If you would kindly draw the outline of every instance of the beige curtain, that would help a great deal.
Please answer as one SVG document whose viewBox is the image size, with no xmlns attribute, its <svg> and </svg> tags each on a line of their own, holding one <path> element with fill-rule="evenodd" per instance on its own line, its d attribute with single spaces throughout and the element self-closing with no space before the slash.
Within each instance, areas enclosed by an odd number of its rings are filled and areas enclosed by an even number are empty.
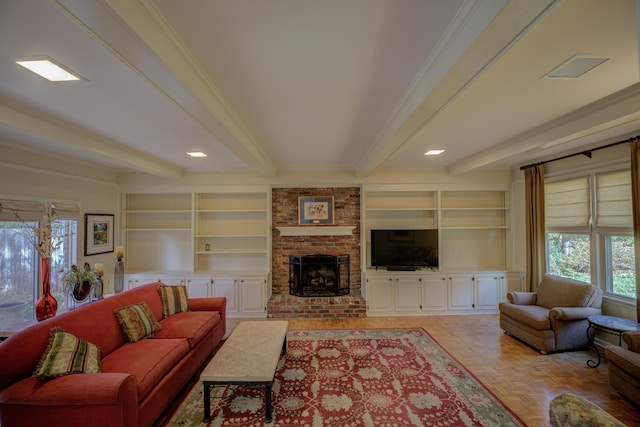
<svg viewBox="0 0 640 427">
<path fill-rule="evenodd" d="M 535 291 L 542 277 L 546 272 L 546 252 L 545 248 L 546 244 L 545 225 L 544 198 L 544 164 L 527 167 L 524 171 L 525 175 L 526 219 L 527 234 L 526 237 L 526 268 L 525 283 L 527 291 Z"/>
<path fill-rule="evenodd" d="M 631 153 L 630 152 L 631 162 L 631 185 L 632 195 L 633 217 L 633 227 L 635 256 L 636 280 L 636 320 L 640 322 L 640 277 L 638 273 L 640 266 L 640 139 L 637 138 L 630 143 Z"/>
</svg>

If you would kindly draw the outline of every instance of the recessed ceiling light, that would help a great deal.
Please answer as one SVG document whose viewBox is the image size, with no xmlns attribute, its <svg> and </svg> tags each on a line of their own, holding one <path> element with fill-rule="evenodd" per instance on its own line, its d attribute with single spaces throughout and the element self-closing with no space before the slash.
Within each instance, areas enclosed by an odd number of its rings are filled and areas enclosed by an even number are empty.
<svg viewBox="0 0 640 427">
<path fill-rule="evenodd" d="M 206 153 L 197 151 L 199 152 L 187 152 L 186 154 L 191 157 L 196 158 L 201 158 L 208 157 L 208 155 Z"/>
<path fill-rule="evenodd" d="M 80 77 L 76 75 L 49 59 L 38 59 L 34 60 L 17 60 L 16 63 L 42 77 L 50 81 L 58 82 L 59 81 L 75 81 L 80 80 Z"/>
<path fill-rule="evenodd" d="M 433 150 L 429 150 L 423 154 L 426 156 L 434 156 L 439 155 L 445 151 L 444 149 L 431 149 Z"/>
</svg>

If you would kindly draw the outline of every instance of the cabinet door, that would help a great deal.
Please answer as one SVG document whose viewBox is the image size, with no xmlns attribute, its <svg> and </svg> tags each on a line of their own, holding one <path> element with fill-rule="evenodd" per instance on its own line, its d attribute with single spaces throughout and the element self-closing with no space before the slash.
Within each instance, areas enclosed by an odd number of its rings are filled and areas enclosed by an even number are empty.
<svg viewBox="0 0 640 427">
<path fill-rule="evenodd" d="M 394 310 L 394 285 L 392 277 L 367 277 L 367 293 L 368 297 L 367 302 L 367 309 L 372 313 L 392 313 Z"/>
<path fill-rule="evenodd" d="M 497 310 L 499 298 L 500 280 L 500 276 L 496 274 L 491 274 L 487 275 L 476 275 L 474 279 L 474 297 L 475 301 L 474 306 L 474 310 Z"/>
<path fill-rule="evenodd" d="M 194 276 L 187 279 L 187 286 L 188 294 L 190 298 L 197 298 L 210 297 L 214 296 L 213 287 L 213 279 L 209 277 L 205 276 Z"/>
<path fill-rule="evenodd" d="M 237 296 L 236 298 L 237 292 L 236 290 L 237 286 L 237 277 L 219 276 L 221 277 L 214 277 L 213 290 L 213 295 L 216 297 L 226 297 L 227 301 L 226 308 L 227 306 L 227 313 L 238 313 Z"/>
<path fill-rule="evenodd" d="M 393 279 L 395 283 L 395 310 L 399 312 L 418 312 L 420 309 L 421 293 L 420 284 L 421 282 L 419 277 L 413 276 L 401 276 Z"/>
<path fill-rule="evenodd" d="M 422 278 L 422 311 L 441 311 L 447 309 L 447 281 L 445 276 L 435 276 L 433 277 L 427 276 Z"/>
<path fill-rule="evenodd" d="M 240 311 L 243 315 L 257 315 L 264 316 L 266 312 L 266 307 L 264 295 L 265 293 L 266 280 L 262 277 L 243 277 L 239 279 Z"/>
<path fill-rule="evenodd" d="M 473 281 L 471 275 L 456 275 L 454 276 L 449 276 L 448 281 L 448 308 L 451 310 L 471 310 L 473 307 Z"/>
</svg>

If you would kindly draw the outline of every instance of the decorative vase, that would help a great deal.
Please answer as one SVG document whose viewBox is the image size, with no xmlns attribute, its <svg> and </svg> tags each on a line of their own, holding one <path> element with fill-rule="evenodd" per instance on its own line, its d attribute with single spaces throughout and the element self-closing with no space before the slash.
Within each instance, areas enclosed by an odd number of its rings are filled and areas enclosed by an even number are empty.
<svg viewBox="0 0 640 427">
<path fill-rule="evenodd" d="M 124 289 L 124 262 L 118 257 L 114 270 L 114 293 L 121 293 Z"/>
<path fill-rule="evenodd" d="M 51 258 L 41 258 L 42 295 L 35 305 L 35 310 L 36 318 L 39 322 L 56 315 L 58 302 L 51 294 Z"/>
</svg>

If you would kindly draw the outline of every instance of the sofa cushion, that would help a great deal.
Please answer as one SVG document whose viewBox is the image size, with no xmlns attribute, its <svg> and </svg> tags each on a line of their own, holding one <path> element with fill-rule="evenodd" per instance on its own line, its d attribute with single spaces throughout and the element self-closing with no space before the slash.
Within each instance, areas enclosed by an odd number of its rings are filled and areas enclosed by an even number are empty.
<svg viewBox="0 0 640 427">
<path fill-rule="evenodd" d="M 45 352 L 44 352 L 33 376 L 42 379 L 53 378 L 76 373 L 97 373 L 101 371 L 100 364 L 100 349 L 95 345 L 79 338 L 59 328 L 52 328 L 50 336 L 49 343 Z"/>
<path fill-rule="evenodd" d="M 115 310 L 115 315 L 122 328 L 123 333 L 128 341 L 133 343 L 145 338 L 149 338 L 153 337 L 155 333 L 161 329 L 162 327 L 155 317 L 146 302 L 135 304 L 120 308 Z"/>
<path fill-rule="evenodd" d="M 133 374 L 136 378 L 139 401 L 143 400 L 148 393 L 173 369 L 190 350 L 186 339 L 147 339 L 134 343 L 127 343 L 102 360 L 102 371 L 106 373 L 124 373 Z"/>
<path fill-rule="evenodd" d="M 210 331 L 214 329 L 217 324 L 221 322 L 221 318 L 219 312 L 197 312 L 188 312 L 178 313 L 168 318 L 161 321 L 162 326 L 162 330 L 155 335 L 154 339 L 175 338 L 186 338 L 191 348 L 195 347 Z"/>
<path fill-rule="evenodd" d="M 499 309 L 502 314 L 538 330 L 546 330 L 550 329 L 549 309 L 536 305 L 518 305 L 506 302 L 499 303 Z"/>
<path fill-rule="evenodd" d="M 166 318 L 175 314 L 189 311 L 189 304 L 186 286 L 182 285 L 177 286 L 159 286 L 158 289 L 162 303 L 163 314 L 163 318 Z"/>
<path fill-rule="evenodd" d="M 552 275 L 545 275 L 541 281 L 537 289 L 537 300 L 536 304 L 550 309 L 556 307 L 584 307 L 589 305 L 593 298 L 596 288 L 590 284 Z"/>
</svg>

